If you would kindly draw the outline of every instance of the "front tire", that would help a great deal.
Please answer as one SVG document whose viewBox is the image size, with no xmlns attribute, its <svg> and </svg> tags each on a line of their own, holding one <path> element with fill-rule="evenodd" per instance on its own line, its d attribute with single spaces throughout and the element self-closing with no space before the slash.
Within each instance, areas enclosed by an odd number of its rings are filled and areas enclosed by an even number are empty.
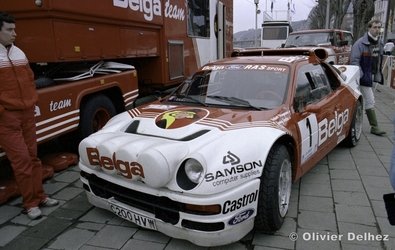
<svg viewBox="0 0 395 250">
<path fill-rule="evenodd" d="M 266 161 L 261 179 L 258 206 L 258 212 L 255 221 L 255 227 L 256 229 L 271 233 L 280 229 L 284 221 L 284 219 L 288 211 L 291 193 L 292 179 L 292 166 L 290 154 L 285 145 L 275 144 L 270 151 Z"/>
</svg>

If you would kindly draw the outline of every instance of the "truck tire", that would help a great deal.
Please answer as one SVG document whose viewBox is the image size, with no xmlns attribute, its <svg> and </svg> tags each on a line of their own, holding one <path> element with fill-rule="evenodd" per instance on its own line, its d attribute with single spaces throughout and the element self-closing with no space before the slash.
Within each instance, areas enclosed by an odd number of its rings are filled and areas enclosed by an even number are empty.
<svg viewBox="0 0 395 250">
<path fill-rule="evenodd" d="M 285 146 L 280 144 L 275 144 L 271 149 L 267 158 L 261 179 L 257 215 L 255 219 L 255 228 L 268 233 L 272 233 L 281 228 L 285 217 L 288 211 L 290 199 L 292 182 L 292 164 L 289 152 Z"/>
<path fill-rule="evenodd" d="M 96 95 L 89 98 L 85 104 L 81 108 L 80 121 L 80 125 L 79 130 L 81 139 L 82 139 L 99 130 L 110 120 L 110 118 L 116 115 L 116 110 L 114 105 L 108 97 L 104 95 Z"/>
</svg>

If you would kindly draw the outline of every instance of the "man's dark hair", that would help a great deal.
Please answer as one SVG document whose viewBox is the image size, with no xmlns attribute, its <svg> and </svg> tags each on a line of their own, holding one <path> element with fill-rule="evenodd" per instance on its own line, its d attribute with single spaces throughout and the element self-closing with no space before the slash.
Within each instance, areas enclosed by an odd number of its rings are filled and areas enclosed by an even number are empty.
<svg viewBox="0 0 395 250">
<path fill-rule="evenodd" d="M 15 18 L 11 15 L 5 12 L 0 12 L 0 30 L 3 26 L 3 24 L 4 22 L 9 23 L 15 23 Z"/>
</svg>

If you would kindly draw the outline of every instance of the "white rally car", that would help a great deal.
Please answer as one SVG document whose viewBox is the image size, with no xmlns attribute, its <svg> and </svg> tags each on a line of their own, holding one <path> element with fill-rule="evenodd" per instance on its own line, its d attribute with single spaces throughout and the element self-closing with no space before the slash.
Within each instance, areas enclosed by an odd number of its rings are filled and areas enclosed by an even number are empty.
<svg viewBox="0 0 395 250">
<path fill-rule="evenodd" d="M 137 107 L 114 117 L 103 129 L 83 140 L 79 145 L 81 178 L 89 200 L 95 206 L 106 209 L 142 227 L 159 231 L 172 237 L 185 239 L 201 246 L 223 245 L 239 240 L 254 228 L 272 233 L 280 228 L 288 210 L 292 183 L 313 167 L 335 147 L 341 142 L 354 147 L 362 134 L 363 100 L 358 89 L 359 71 L 357 66 L 344 65 L 335 67 L 324 62 L 327 55 L 323 48 L 302 49 L 252 50 L 235 52 L 233 57 L 205 65 L 189 80 L 180 85 L 175 92 L 163 99 Z"/>
</svg>

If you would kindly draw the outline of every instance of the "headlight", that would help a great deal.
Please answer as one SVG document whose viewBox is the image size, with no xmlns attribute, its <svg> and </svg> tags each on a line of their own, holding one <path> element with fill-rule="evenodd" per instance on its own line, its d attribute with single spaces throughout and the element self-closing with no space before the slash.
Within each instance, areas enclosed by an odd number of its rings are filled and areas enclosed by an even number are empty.
<svg viewBox="0 0 395 250">
<path fill-rule="evenodd" d="M 204 169 L 202 165 L 197 160 L 190 158 L 183 163 L 178 170 L 176 178 L 177 183 L 182 189 L 186 190 L 190 190 L 194 188 L 203 180 L 204 176 Z"/>
<path fill-rule="evenodd" d="M 193 159 L 190 159 L 186 161 L 185 166 L 185 172 L 190 181 L 197 184 L 201 182 L 203 178 L 203 172 L 204 170 L 202 166 L 197 160 Z"/>
</svg>

